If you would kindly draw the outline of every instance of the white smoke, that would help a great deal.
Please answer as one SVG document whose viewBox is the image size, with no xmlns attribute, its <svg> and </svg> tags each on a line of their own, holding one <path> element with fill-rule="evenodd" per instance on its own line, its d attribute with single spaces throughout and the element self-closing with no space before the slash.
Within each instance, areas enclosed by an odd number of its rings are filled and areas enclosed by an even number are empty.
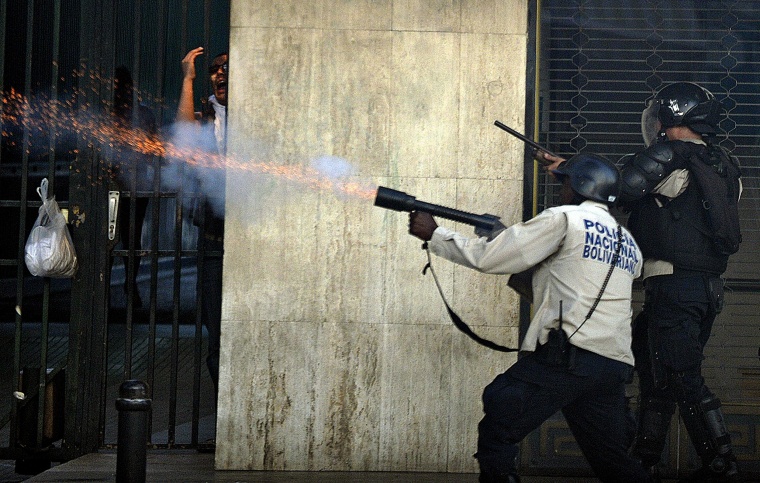
<svg viewBox="0 0 760 483">
<path fill-rule="evenodd" d="M 337 180 L 355 175 L 357 170 L 346 160 L 337 156 L 327 155 L 323 155 L 312 160 L 310 164 L 312 168 L 313 168 L 321 174 L 326 177 Z"/>
</svg>

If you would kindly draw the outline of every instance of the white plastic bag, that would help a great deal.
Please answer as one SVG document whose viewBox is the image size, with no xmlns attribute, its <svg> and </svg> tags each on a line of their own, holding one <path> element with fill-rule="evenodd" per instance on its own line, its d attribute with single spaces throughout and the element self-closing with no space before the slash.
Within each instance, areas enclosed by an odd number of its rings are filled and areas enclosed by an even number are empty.
<svg viewBox="0 0 760 483">
<path fill-rule="evenodd" d="M 30 233 L 25 246 L 25 259 L 26 265 L 31 274 L 35 276 L 62 278 L 70 278 L 77 272 L 78 263 L 72 240 L 68 229 L 66 220 L 53 196 L 48 199 L 48 179 L 43 179 L 37 191 L 43 202 L 36 221 Z"/>
</svg>

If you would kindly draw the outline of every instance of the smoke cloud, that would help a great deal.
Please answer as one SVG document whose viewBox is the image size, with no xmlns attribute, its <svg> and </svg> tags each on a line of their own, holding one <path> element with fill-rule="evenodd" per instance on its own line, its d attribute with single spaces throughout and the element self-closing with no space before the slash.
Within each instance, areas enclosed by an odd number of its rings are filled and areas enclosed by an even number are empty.
<svg viewBox="0 0 760 483">
<path fill-rule="evenodd" d="M 374 195 L 374 187 L 358 178 L 358 169 L 345 159 L 334 155 L 320 155 L 299 164 L 284 164 L 268 161 L 265 148 L 251 141 L 250 149 L 260 155 L 262 159 L 240 159 L 234 156 L 220 155 L 211 124 L 179 123 L 153 129 L 149 128 L 150 123 L 142 120 L 149 108 L 141 106 L 138 116 L 118 117 L 105 108 L 75 107 L 75 103 L 41 99 L 28 100 L 14 91 L 5 96 L 2 118 L 7 145 L 17 145 L 21 150 L 24 131 L 28 133 L 33 145 L 24 148 L 31 152 L 48 153 L 50 138 L 55 137 L 57 157 L 63 153 L 74 156 L 79 146 L 86 146 L 99 152 L 102 160 L 101 172 L 93 177 L 94 183 L 115 179 L 128 191 L 131 172 L 137 171 L 138 191 L 152 190 L 154 177 L 160 168 L 160 190 L 181 193 L 185 209 L 192 209 L 196 198 L 206 198 L 219 216 L 224 212 L 225 176 L 251 176 L 253 180 L 265 175 L 284 182 L 294 183 L 306 189 L 332 192 L 339 197 L 357 197 L 370 200 Z M 132 127 L 136 118 L 139 127 Z"/>
</svg>

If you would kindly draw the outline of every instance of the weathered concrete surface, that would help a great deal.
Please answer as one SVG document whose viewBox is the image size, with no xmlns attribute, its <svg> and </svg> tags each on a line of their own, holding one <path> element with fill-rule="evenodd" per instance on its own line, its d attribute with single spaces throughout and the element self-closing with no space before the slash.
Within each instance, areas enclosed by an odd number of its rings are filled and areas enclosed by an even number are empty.
<svg viewBox="0 0 760 483">
<path fill-rule="evenodd" d="M 420 274 L 427 260 L 419 242 L 407 234 L 408 215 L 372 207 L 377 184 L 409 192 L 419 199 L 474 212 L 498 214 L 509 224 L 520 219 L 522 198 L 522 145 L 492 124 L 497 119 L 522 130 L 525 105 L 527 2 L 523 0 L 232 1 L 230 64 L 229 156 L 237 166 L 228 170 L 223 329 L 216 460 L 217 469 L 472 472 L 482 387 L 514 361 L 514 355 L 503 355 L 478 346 L 452 327 L 431 277 Z M 504 277 L 485 276 L 434 259 L 436 271 L 451 304 L 482 334 L 505 344 L 517 344 L 518 304 Z M 354 170 L 345 181 L 360 183 L 360 192 L 350 196 L 318 183 L 306 167 L 322 156 L 338 157 Z M 471 227 L 458 227 L 470 235 Z"/>
</svg>

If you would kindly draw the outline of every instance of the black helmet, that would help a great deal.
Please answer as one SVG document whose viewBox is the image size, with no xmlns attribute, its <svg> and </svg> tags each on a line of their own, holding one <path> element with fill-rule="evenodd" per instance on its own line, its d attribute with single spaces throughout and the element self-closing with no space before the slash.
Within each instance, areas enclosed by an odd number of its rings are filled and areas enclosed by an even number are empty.
<svg viewBox="0 0 760 483">
<path fill-rule="evenodd" d="M 565 162 L 561 163 L 557 169 L 551 172 L 560 179 L 570 176 L 570 186 L 575 193 L 587 199 L 609 204 L 613 204 L 618 197 L 621 187 L 620 175 L 617 167 L 610 161 L 599 155 L 587 153 L 582 153 L 573 156 Z"/>
<path fill-rule="evenodd" d="M 696 84 L 687 82 L 680 82 L 666 85 L 648 102 L 648 106 L 642 114 L 642 133 L 648 147 L 666 128 L 677 126 L 686 126 L 702 135 L 713 135 L 717 133 L 719 123 L 724 111 L 722 104 L 716 100 L 712 93 L 706 89 Z M 659 120 L 660 126 L 655 122 Z"/>
</svg>

